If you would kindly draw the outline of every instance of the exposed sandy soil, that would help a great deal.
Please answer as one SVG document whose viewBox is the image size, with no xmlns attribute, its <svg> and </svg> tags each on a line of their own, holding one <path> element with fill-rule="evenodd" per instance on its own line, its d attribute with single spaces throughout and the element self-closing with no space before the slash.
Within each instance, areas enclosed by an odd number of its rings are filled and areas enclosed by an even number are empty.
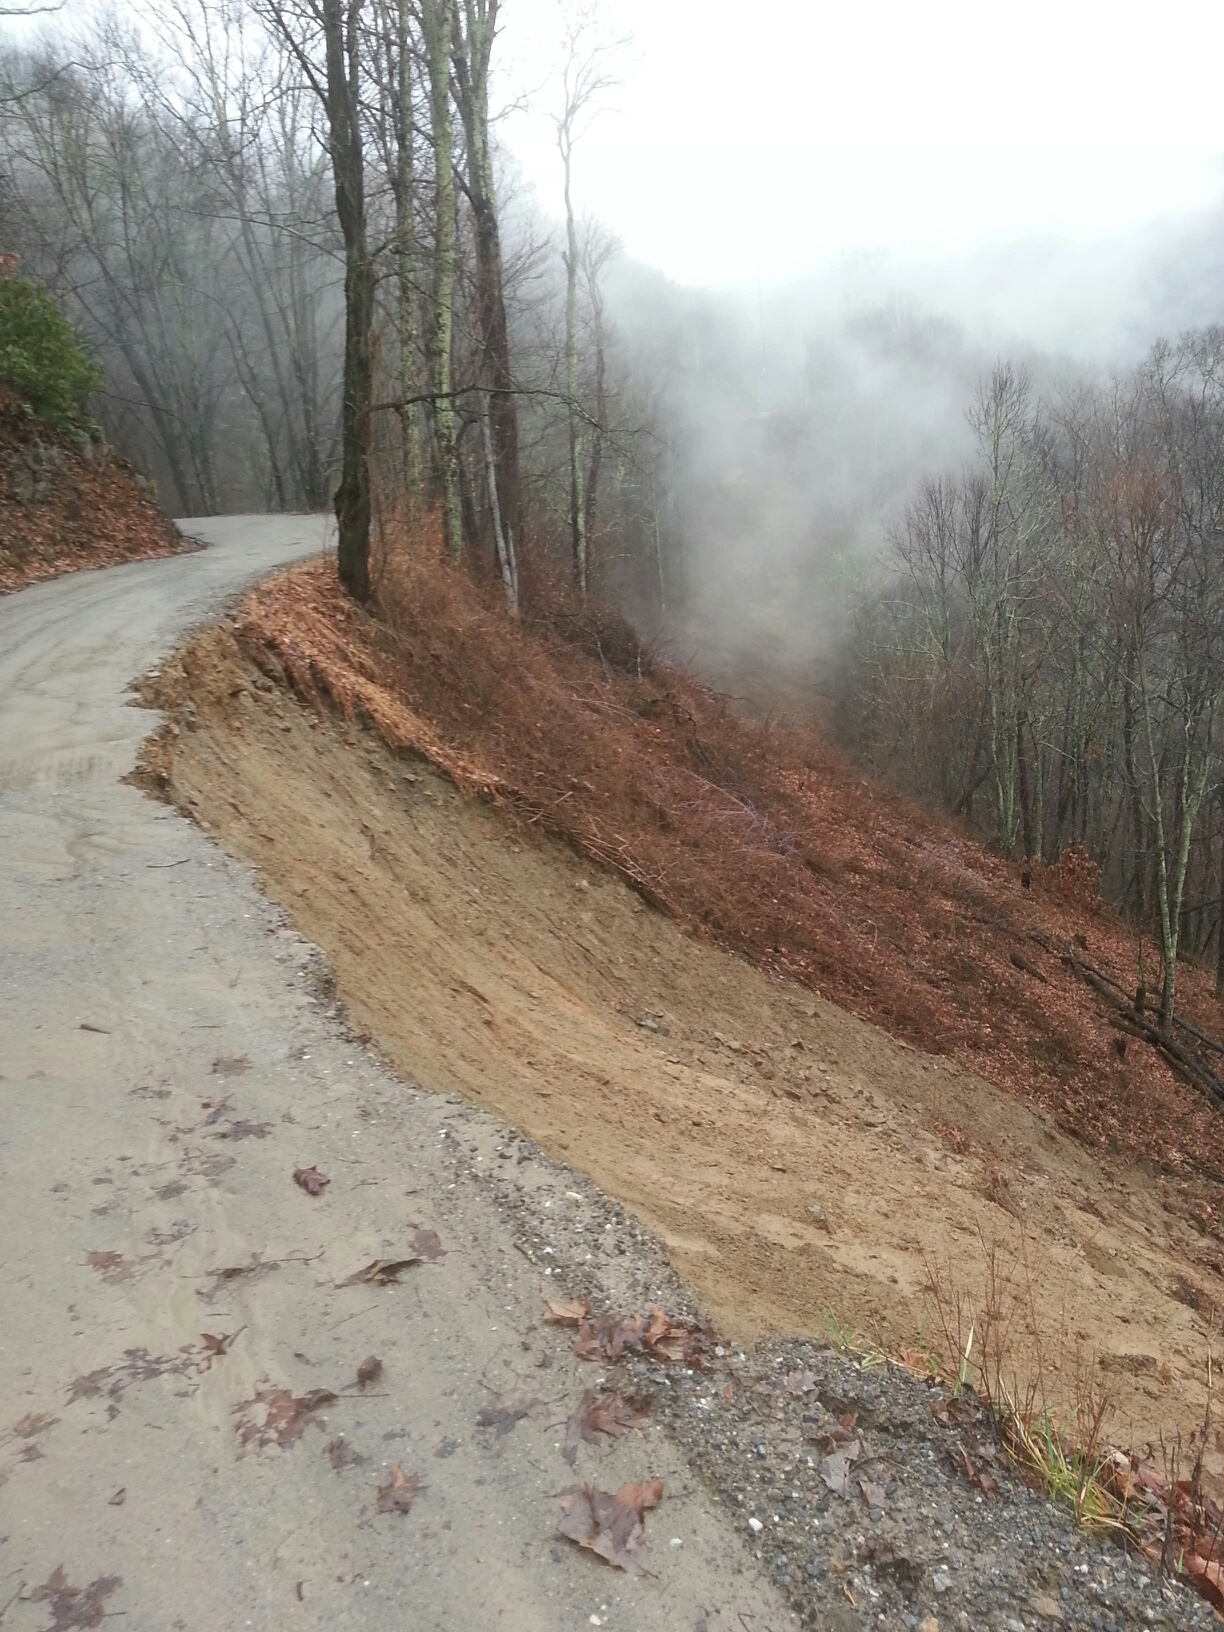
<svg viewBox="0 0 1224 1632">
<path fill-rule="evenodd" d="M 111 450 L 85 443 L 77 444 L 39 424 L 0 390 L 0 595 L 67 572 L 174 554 L 197 548 L 194 542 L 181 535 L 127 463 Z"/>
<path fill-rule="evenodd" d="M 1045 1348 L 1045 1383 L 1067 1403 L 1088 1373 L 1112 1396 L 1114 1437 L 1136 1444 L 1195 1429 L 1204 1415 L 1209 1309 L 1224 1302 L 1211 1244 L 1164 1201 L 1158 1177 L 1144 1165 L 1091 1156 L 1048 1118 L 955 1064 L 919 1052 L 788 980 L 693 936 L 567 848 L 459 793 L 421 758 L 396 757 L 373 735 L 306 707 L 252 667 L 225 624 L 194 638 L 147 689 L 171 720 L 146 749 L 143 777 L 261 871 L 268 892 L 333 960 L 340 999 L 400 1072 L 435 1088 L 452 1088 L 498 1112 L 621 1199 L 665 1240 L 674 1263 L 730 1333 L 744 1339 L 775 1331 L 824 1334 L 828 1315 L 889 1351 L 941 1346 L 926 1285 L 933 1265 L 945 1286 L 980 1294 L 987 1247 L 1031 1266 Z M 1031 1337 L 1016 1319 L 1016 1354 L 1032 1373 Z M 1207 1461 L 1215 1476 L 1224 1469 L 1218 1440 Z"/>
</svg>

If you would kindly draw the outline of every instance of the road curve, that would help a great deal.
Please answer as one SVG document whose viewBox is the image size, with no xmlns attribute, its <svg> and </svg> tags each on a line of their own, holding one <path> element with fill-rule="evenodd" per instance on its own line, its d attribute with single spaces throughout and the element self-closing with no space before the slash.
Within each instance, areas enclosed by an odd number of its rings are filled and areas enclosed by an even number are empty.
<svg viewBox="0 0 1224 1632">
<path fill-rule="evenodd" d="M 792 1626 L 742 1544 L 659 1431 L 620 1443 L 578 1471 L 612 1486 L 621 1478 L 665 1476 L 671 1496 L 650 1522 L 655 1574 L 631 1580 L 555 1538 L 559 1491 L 573 1481 L 557 1452 L 558 1426 L 586 1379 L 539 1321 L 542 1279 L 513 1246 L 511 1223 L 452 1153 L 496 1150 L 505 1136 L 488 1116 L 396 1082 L 354 1043 L 318 996 L 313 953 L 259 893 L 254 876 L 188 823 L 121 782 L 151 721 L 125 697 L 129 681 L 254 575 L 323 547 L 324 523 L 314 518 L 233 518 L 183 525 L 211 544 L 198 554 L 65 577 L 0 600 L 0 1621 L 4 1632 L 95 1626 L 116 1615 L 127 1632 L 226 1632 L 229 1628 L 512 1629 L 773 1629 Z M 434 1230 L 445 1252 L 388 1289 L 346 1281 L 374 1259 L 404 1256 Z M 478 1411 L 517 1383 L 546 1401 L 505 1434 L 476 1428 Z M 408 1512 L 379 1509 L 396 1464 L 425 1482 Z M 332 1181 L 317 1199 L 292 1182 L 295 1167 L 318 1166 Z M 565 1180 L 533 1156 L 521 1170 L 542 1191 Z M 383 1374 L 359 1389 L 357 1367 L 374 1353 Z"/>
</svg>

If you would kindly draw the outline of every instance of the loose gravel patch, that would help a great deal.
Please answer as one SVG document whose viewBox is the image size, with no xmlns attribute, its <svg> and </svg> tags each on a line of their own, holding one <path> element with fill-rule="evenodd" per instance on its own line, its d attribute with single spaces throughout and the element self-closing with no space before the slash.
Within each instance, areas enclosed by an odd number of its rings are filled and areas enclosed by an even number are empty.
<svg viewBox="0 0 1224 1632">
<path fill-rule="evenodd" d="M 713 1341 L 703 1370 L 684 1369 L 640 1356 L 591 1367 L 592 1378 L 652 1395 L 656 1417 L 684 1448 L 697 1475 L 729 1511 L 805 1626 L 839 1632 L 878 1627 L 908 1632 L 1022 1632 L 1060 1627 L 1109 1632 L 1116 1628 L 1208 1630 L 1218 1625 L 1208 1606 L 1180 1583 L 1160 1578 L 1146 1561 L 1110 1538 L 1077 1530 L 1070 1511 L 1029 1488 L 1000 1443 L 988 1413 L 972 1398 L 953 1399 L 948 1388 L 890 1364 L 871 1364 L 843 1350 L 779 1338 L 749 1351 Z M 537 1266 L 555 1298 L 589 1298 L 593 1310 L 640 1311 L 657 1302 L 672 1316 L 700 1322 L 702 1314 L 649 1233 L 585 1179 L 544 1159 L 534 1142 L 489 1130 L 489 1119 L 477 1114 L 450 1134 L 455 1169 L 492 1190 L 514 1221 L 519 1248 Z"/>
</svg>

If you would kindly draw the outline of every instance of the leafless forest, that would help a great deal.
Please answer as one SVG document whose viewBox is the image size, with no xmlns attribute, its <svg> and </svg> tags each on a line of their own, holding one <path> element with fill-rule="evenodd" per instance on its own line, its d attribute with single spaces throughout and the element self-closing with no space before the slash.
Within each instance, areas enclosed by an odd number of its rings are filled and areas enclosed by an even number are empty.
<svg viewBox="0 0 1224 1632">
<path fill-rule="evenodd" d="M 845 746 L 878 772 L 1032 864 L 1086 868 L 1135 925 L 1140 983 L 1167 1021 L 1180 954 L 1224 962 L 1224 794 L 1219 747 L 1224 670 L 1224 332 L 1202 328 L 1156 341 L 1142 363 L 1109 375 L 1032 353 L 1008 363 L 951 326 L 901 306 L 875 306 L 823 327 L 680 289 L 620 258 L 615 240 L 573 202 L 584 134 L 615 80 L 615 57 L 591 12 L 576 10 L 558 51 L 552 104 L 559 156 L 555 199 L 524 190 L 499 142 L 498 0 L 177 0 L 128 24 L 113 17 L 4 50 L 0 66 L 0 245 L 60 298 L 104 368 L 97 412 L 109 438 L 153 477 L 175 513 L 337 507 L 343 581 L 359 600 L 376 588 L 385 516 L 435 514 L 450 557 L 499 582 L 512 609 L 545 580 L 620 602 L 642 625 L 768 652 L 806 677 L 819 650 Z"/>
</svg>

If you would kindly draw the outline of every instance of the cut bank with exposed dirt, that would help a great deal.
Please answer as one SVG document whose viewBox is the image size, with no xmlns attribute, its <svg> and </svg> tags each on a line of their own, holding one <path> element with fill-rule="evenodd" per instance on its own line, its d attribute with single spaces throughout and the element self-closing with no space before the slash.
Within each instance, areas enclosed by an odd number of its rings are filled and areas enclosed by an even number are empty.
<svg viewBox="0 0 1224 1632">
<path fill-rule="evenodd" d="M 85 436 L 71 437 L 44 425 L 0 386 L 0 595 L 67 572 L 180 553 L 197 546 L 182 536 L 130 464 L 110 448 Z"/>
<path fill-rule="evenodd" d="M 341 1000 L 404 1075 L 470 1095 L 531 1134 L 549 1151 L 588 1173 L 661 1235 L 675 1264 L 728 1331 L 744 1339 L 775 1331 L 823 1334 L 828 1313 L 893 1352 L 935 1339 L 927 1285 L 934 1272 L 947 1288 L 980 1288 L 985 1242 L 1032 1271 L 1043 1333 L 1045 1386 L 1066 1406 L 1090 1383 L 1109 1386 L 1115 1435 L 1133 1444 L 1196 1430 L 1204 1412 L 1209 1311 L 1224 1295 L 1211 1245 L 1158 1176 L 1130 1160 L 1089 1153 L 1044 1115 L 954 1062 L 917 1051 L 785 977 L 690 933 L 615 876 L 486 803 L 462 797 L 451 779 L 322 706 L 305 705 L 280 682 L 262 637 L 278 590 L 301 573 L 256 592 L 230 624 L 196 637 L 148 688 L 171 721 L 146 754 L 144 777 L 261 870 L 270 893 L 332 958 Z M 1034 1366 L 1032 1339 L 1017 1319 L 1017 1363 Z M 421 722 L 421 747 L 446 764 L 449 750 Z M 1208 1471 L 1220 1473 L 1219 1447 L 1211 1446 Z"/>
</svg>

